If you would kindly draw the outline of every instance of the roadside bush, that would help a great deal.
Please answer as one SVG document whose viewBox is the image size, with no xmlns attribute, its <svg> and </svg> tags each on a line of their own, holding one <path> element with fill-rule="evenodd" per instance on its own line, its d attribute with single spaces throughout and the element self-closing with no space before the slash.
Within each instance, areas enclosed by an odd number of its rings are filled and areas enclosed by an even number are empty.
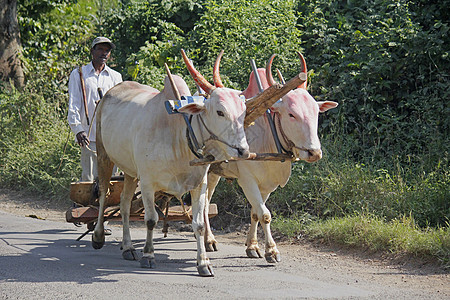
<svg viewBox="0 0 450 300">
<path fill-rule="evenodd" d="M 450 59 L 447 51 L 442 46 L 450 42 L 448 20 L 435 3 L 422 1 L 418 6 L 409 1 L 378 0 L 370 1 L 332 1 L 314 0 L 297 2 L 300 15 L 298 23 L 302 33 L 302 45 L 306 50 L 310 65 L 314 66 L 312 93 L 318 98 L 337 101 L 340 105 L 336 114 L 328 114 L 324 133 L 332 132 L 334 137 L 346 135 L 351 143 L 351 150 L 347 153 L 352 159 L 382 168 L 390 163 L 391 158 L 399 159 L 401 163 L 409 161 L 419 164 L 425 164 L 424 168 L 432 171 L 441 157 L 448 155 L 449 135 L 449 111 L 450 85 L 449 81 Z"/>
<path fill-rule="evenodd" d="M 221 65 L 221 73 L 225 85 L 231 87 L 243 90 L 247 87 L 249 75 L 251 71 L 250 59 L 254 59 L 258 67 L 264 67 L 268 58 L 274 53 L 279 54 L 273 64 L 282 71 L 286 78 L 298 73 L 300 65 L 298 57 L 295 51 L 304 51 L 300 46 L 300 32 L 296 26 L 297 15 L 295 11 L 295 1 L 270 1 L 266 0 L 248 1 L 236 1 L 210 0 L 204 2 L 205 10 L 193 30 L 189 33 L 186 48 L 190 50 L 190 57 L 205 74 L 211 73 L 214 62 L 220 51 L 225 50 Z"/>
<path fill-rule="evenodd" d="M 150 85 L 157 88 L 161 87 L 164 77 L 164 63 L 167 62 L 170 66 L 175 56 L 179 58 L 181 46 L 174 46 L 184 38 L 186 33 L 192 30 L 203 9 L 203 1 L 167 0 L 152 0 L 150 1 L 128 1 L 118 9 L 109 12 L 103 24 L 99 27 L 100 31 L 111 37 L 116 44 L 117 48 L 115 55 L 118 68 L 125 80 L 133 80 Z"/>
<path fill-rule="evenodd" d="M 399 170 L 395 172 L 384 169 L 378 169 L 362 164 L 354 163 L 348 160 L 338 161 L 334 158 L 325 157 L 320 162 L 313 164 L 299 163 L 294 165 L 293 173 L 287 186 L 274 192 L 269 201 L 269 206 L 279 214 L 286 216 L 294 216 L 303 211 L 315 218 L 341 217 L 358 213 L 368 213 L 390 220 L 403 216 L 412 216 L 418 225 L 425 227 L 430 226 L 444 226 L 450 221 L 449 185 L 450 181 L 448 170 L 442 169 L 434 173 L 410 174 L 410 172 L 416 172 L 417 168 Z M 413 178 L 406 181 L 405 177 Z"/>
<path fill-rule="evenodd" d="M 0 95 L 0 113 L 1 119 L 0 142 L 0 186 L 41 193 L 47 197 L 52 197 L 60 200 L 67 199 L 70 182 L 80 173 L 79 166 L 79 150 L 73 141 L 73 137 L 66 122 L 64 104 L 67 100 L 65 94 L 52 87 L 50 83 L 36 79 L 29 81 L 24 90 L 19 92 L 13 88 L 5 88 Z"/>
</svg>

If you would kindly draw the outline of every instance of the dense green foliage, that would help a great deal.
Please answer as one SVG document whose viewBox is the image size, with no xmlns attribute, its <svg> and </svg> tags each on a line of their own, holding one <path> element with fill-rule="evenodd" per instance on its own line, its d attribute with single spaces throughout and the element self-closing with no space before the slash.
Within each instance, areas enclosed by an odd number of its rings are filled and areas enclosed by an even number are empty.
<svg viewBox="0 0 450 300">
<path fill-rule="evenodd" d="M 128 78 L 160 88 L 165 74 L 164 63 L 168 63 L 173 72 L 187 76 L 188 74 L 180 56 L 180 49 L 185 49 L 200 71 L 210 78 L 213 64 L 218 53 L 223 49 L 225 53 L 221 66 L 222 79 L 227 86 L 244 90 L 249 75 L 250 59 L 254 58 L 259 66 L 263 66 L 267 58 L 273 53 L 283 54 L 277 60 L 283 71 L 290 70 L 291 75 L 298 71 L 298 59 L 295 59 L 300 33 L 296 26 L 295 1 L 180 1 L 175 1 L 162 1 L 134 2 L 128 5 L 121 15 L 112 14 L 108 21 L 102 28 L 118 41 L 117 61 Z M 237 64 L 242 68 L 235 68 Z"/>
<path fill-rule="evenodd" d="M 21 40 L 23 47 L 23 61 L 27 67 L 27 80 L 33 80 L 33 75 L 37 77 L 45 76 L 45 78 L 59 88 L 66 86 L 68 78 L 67 73 L 76 66 L 87 62 L 91 39 L 102 16 L 99 11 L 108 10 L 111 4 L 104 4 L 102 0 L 91 1 L 87 0 L 71 1 L 63 0 L 55 1 L 27 0 L 18 4 L 18 16 L 21 33 Z M 107 3 L 114 3 L 114 0 Z"/>
<path fill-rule="evenodd" d="M 160 88 L 165 75 L 163 64 L 168 63 L 173 72 L 184 76 L 190 87 L 194 87 L 180 56 L 180 49 L 184 48 L 197 67 L 207 78 L 211 78 L 213 62 L 221 49 L 226 50 L 220 70 L 225 86 L 241 89 L 246 87 L 250 70 L 249 59 L 254 58 L 260 67 L 273 52 L 279 54 L 273 63 L 288 78 L 298 72 L 299 66 L 295 51 L 299 50 L 305 55 L 309 69 L 309 92 L 318 100 L 332 100 L 339 103 L 339 107 L 321 116 L 319 129 L 325 157 L 316 164 L 296 163 L 289 184 L 273 193 L 268 204 L 275 217 L 295 219 L 298 223 L 357 214 L 369 214 L 389 222 L 409 215 L 420 226 L 448 227 L 450 217 L 449 138 L 450 61 L 449 13 L 450 1 L 362 0 L 335 1 L 317 0 L 277 1 L 259 0 L 233 1 L 215 0 L 187 1 L 180 0 L 123 1 L 104 1 L 30 0 L 19 3 L 19 19 L 28 84 L 23 91 L 14 90 L 5 82 L 0 95 L 1 130 L 0 135 L 0 187 L 26 188 L 60 198 L 66 198 L 68 185 L 79 176 L 78 151 L 66 123 L 68 73 L 76 66 L 89 60 L 89 44 L 96 35 L 110 36 L 117 45 L 110 65 L 120 71 L 124 77 Z M 229 184 L 222 180 L 214 197 L 222 214 L 214 221 L 216 227 L 222 227 L 234 220 L 250 220 L 248 203 L 236 183 Z"/>
<path fill-rule="evenodd" d="M 62 93 L 57 91 L 46 81 L 37 79 L 29 82 L 23 91 L 11 90 L 6 90 L 0 94 L 0 112 L 1 116 L 0 143 L 1 154 L 0 159 L 0 166 L 1 186 L 16 189 L 22 189 L 40 193 L 47 196 L 56 196 L 60 194 L 59 198 L 66 197 L 68 185 L 81 171 L 78 163 L 80 152 L 73 142 L 73 135 L 69 135 L 69 129 L 66 123 L 65 112 L 60 109 L 66 107 L 66 98 Z"/>
<path fill-rule="evenodd" d="M 313 78 L 315 86 L 320 87 L 314 93 L 317 98 L 332 99 L 340 103 L 339 113 L 333 116 L 336 133 L 341 132 L 354 143 L 351 152 L 345 155 L 374 164 L 385 163 L 387 157 L 400 157 L 433 167 L 433 162 L 447 159 L 449 139 L 449 107 L 446 99 L 450 99 L 450 92 L 448 80 L 450 63 L 449 50 L 448 46 L 450 42 L 448 21 L 435 4 L 423 1 L 423 5 L 416 5 L 407 1 L 347 1 L 303 1 L 299 6 L 300 15 L 299 25 L 303 33 L 302 44 L 307 51 L 309 63 L 318 71 Z M 450 1 L 444 1 L 443 5 L 449 5 Z"/>
<path fill-rule="evenodd" d="M 298 73 L 299 63 L 295 51 L 304 49 L 299 49 L 300 32 L 296 26 L 295 1 L 237 1 L 219 1 L 205 1 L 205 11 L 197 25 L 190 34 L 187 46 L 191 51 L 193 60 L 200 64 L 204 64 L 211 69 L 217 55 L 222 48 L 225 52 L 221 67 L 221 75 L 225 78 L 229 77 L 230 86 L 242 90 L 246 88 L 250 71 L 250 59 L 255 59 L 257 65 L 263 68 L 267 59 L 274 53 L 280 54 L 275 62 L 286 75 Z"/>
<path fill-rule="evenodd" d="M 121 7 L 119 15 L 112 10 L 102 28 L 116 42 L 118 49 L 116 57 L 120 69 L 125 78 L 134 80 L 160 88 L 165 75 L 164 62 L 171 64 L 180 53 L 180 47 L 172 47 L 184 38 L 186 32 L 192 29 L 202 7 L 199 3 L 193 1 L 175 0 L 173 1 L 133 1 Z"/>
</svg>

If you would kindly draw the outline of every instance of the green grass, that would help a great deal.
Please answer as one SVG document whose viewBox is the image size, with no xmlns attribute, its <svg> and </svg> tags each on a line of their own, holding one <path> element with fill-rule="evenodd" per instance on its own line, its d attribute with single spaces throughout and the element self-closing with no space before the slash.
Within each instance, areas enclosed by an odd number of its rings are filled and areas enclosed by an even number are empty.
<svg viewBox="0 0 450 300">
<path fill-rule="evenodd" d="M 39 83 L 33 82 L 23 91 L 5 88 L 0 95 L 0 187 L 34 193 L 57 200 L 67 200 L 70 182 L 77 178 L 81 172 L 79 164 L 79 148 L 74 142 L 74 137 L 69 128 L 65 117 L 66 113 L 61 111 L 56 104 L 66 101 L 66 96 L 60 92 L 49 96 L 49 88 L 44 92 L 37 90 Z"/>
<path fill-rule="evenodd" d="M 404 217 L 387 222 L 381 218 L 376 216 L 361 213 L 345 217 L 336 217 L 324 220 L 306 222 L 300 219 L 289 219 L 282 217 L 275 217 L 272 224 L 273 229 L 282 233 L 290 237 L 294 237 L 301 233 L 305 234 L 308 238 L 325 241 L 326 243 L 342 245 L 354 248 L 364 249 L 368 249 L 374 252 L 381 252 L 390 253 L 398 255 L 410 255 L 418 258 L 429 259 L 429 258 L 436 259 L 441 262 L 442 266 L 446 269 L 450 269 L 450 232 L 449 227 L 431 228 L 419 228 L 411 217 Z"/>
</svg>

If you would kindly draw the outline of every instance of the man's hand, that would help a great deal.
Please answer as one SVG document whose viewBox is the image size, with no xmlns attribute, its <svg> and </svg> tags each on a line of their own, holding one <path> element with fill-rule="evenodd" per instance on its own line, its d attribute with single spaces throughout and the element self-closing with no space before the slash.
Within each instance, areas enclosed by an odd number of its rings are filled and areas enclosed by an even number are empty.
<svg viewBox="0 0 450 300">
<path fill-rule="evenodd" d="M 85 146 L 89 145 L 90 142 L 88 137 L 85 131 L 82 131 L 76 134 L 76 138 L 78 143 L 81 147 L 85 147 Z"/>
</svg>

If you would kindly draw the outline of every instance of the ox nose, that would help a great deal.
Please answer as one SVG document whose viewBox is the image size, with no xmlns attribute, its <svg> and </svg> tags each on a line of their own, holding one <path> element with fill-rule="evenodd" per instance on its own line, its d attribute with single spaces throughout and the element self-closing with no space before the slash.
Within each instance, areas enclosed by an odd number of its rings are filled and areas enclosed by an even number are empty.
<svg viewBox="0 0 450 300">
<path fill-rule="evenodd" d="M 313 150 L 308 150 L 308 162 L 314 162 L 320 160 L 322 157 L 322 153 L 321 149 L 311 149 Z"/>
<path fill-rule="evenodd" d="M 239 157 L 242 158 L 247 159 L 250 155 L 250 151 L 247 149 L 241 148 L 239 148 L 237 149 Z"/>
</svg>

